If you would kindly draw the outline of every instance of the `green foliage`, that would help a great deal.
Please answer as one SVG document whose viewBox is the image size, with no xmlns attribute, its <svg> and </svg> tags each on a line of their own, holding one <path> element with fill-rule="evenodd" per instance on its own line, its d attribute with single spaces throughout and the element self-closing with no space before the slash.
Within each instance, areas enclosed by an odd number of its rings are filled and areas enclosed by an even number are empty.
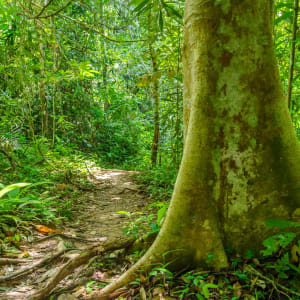
<svg viewBox="0 0 300 300">
<path fill-rule="evenodd" d="M 286 247 L 296 238 L 296 234 L 292 232 L 284 232 L 272 236 L 264 240 L 263 245 L 267 248 L 261 252 L 265 256 L 269 256 L 276 252 L 281 248 L 285 248 Z"/>
<path fill-rule="evenodd" d="M 59 208 L 57 207 L 57 197 L 47 195 L 47 193 L 40 195 L 31 189 L 41 184 L 49 186 L 49 183 L 38 183 L 34 184 L 26 183 L 13 184 L 5 187 L 0 190 L 0 235 L 4 241 L 18 243 L 23 235 L 19 233 L 34 223 L 44 223 L 57 222 L 59 213 Z"/>
<path fill-rule="evenodd" d="M 159 58 L 161 97 L 161 155 L 166 161 L 175 159 L 179 162 L 181 147 L 181 114 L 182 86 L 180 76 L 180 51 L 181 31 L 178 32 L 178 22 L 183 10 L 182 3 L 176 4 L 165 1 L 153 1 L 153 12 L 157 16 L 158 24 L 164 24 L 163 29 L 151 26 L 151 41 L 143 40 L 148 34 L 148 18 L 143 13 L 133 21 L 131 15 L 137 2 L 128 7 L 124 7 L 123 3 L 100 2 L 90 0 L 83 3 L 73 2 L 52 19 L 44 16 L 61 8 L 59 1 L 53 1 L 39 17 L 42 8 L 37 5 L 30 5 L 25 1 L 19 1 L 13 7 L 8 3 L 0 1 L 0 124 L 0 136 L 1 146 L 8 141 L 24 139 L 30 142 L 36 141 L 41 136 L 47 140 L 52 147 L 76 148 L 86 153 L 95 153 L 103 166 L 141 169 L 150 167 L 153 120 L 153 97 L 150 86 L 152 79 L 148 45 L 152 44 Z M 137 43 L 114 43 L 110 40 L 137 40 Z M 13 153 L 17 150 L 14 144 L 9 152 Z M 140 84 L 145 78 L 149 79 L 147 84 Z M 176 156 L 171 152 L 176 146 Z M 105 14 L 105 25 L 102 21 Z"/>
<path fill-rule="evenodd" d="M 157 225 L 157 223 L 153 222 L 154 214 L 144 215 L 140 212 L 135 212 L 131 213 L 127 211 L 118 211 L 117 213 L 121 214 L 125 214 L 129 219 L 128 223 L 127 224 L 123 229 L 123 230 L 126 235 L 133 235 L 136 237 L 138 237 L 144 234 L 150 234 L 159 232 L 160 226 Z M 137 216 L 140 215 L 140 217 L 134 217 Z"/>
<path fill-rule="evenodd" d="M 283 85 L 285 91 L 287 90 L 288 84 L 290 60 L 290 52 L 292 41 L 292 30 L 294 7 L 294 0 L 279 0 L 275 2 L 275 15 L 274 24 L 275 46 L 276 54 L 280 69 L 280 74 Z M 295 65 L 293 85 L 292 101 L 292 105 L 290 110 L 296 131 L 299 138 L 300 138 L 300 96 L 300 83 L 299 79 L 300 69 L 299 58 L 300 52 L 300 48 L 296 46 L 295 61 Z M 296 42 L 299 43 L 299 37 Z M 299 20 L 298 25 L 299 27 Z"/>
<path fill-rule="evenodd" d="M 270 219 L 266 221 L 266 226 L 269 227 L 276 227 L 282 229 L 293 227 L 300 227 L 300 223 L 284 220 L 272 219 Z"/>
<path fill-rule="evenodd" d="M 145 186 L 147 186 L 146 192 L 153 197 L 155 201 L 158 201 L 157 206 L 161 206 L 160 202 L 162 202 L 170 200 L 172 194 L 176 179 L 178 170 L 175 166 L 171 167 L 159 166 L 155 168 L 137 175 L 136 177 L 137 181 L 141 183 Z"/>
<path fill-rule="evenodd" d="M 289 279 L 295 284 L 299 286 L 300 281 L 299 280 L 300 269 L 294 263 L 299 262 L 298 253 L 300 253 L 300 232 L 296 230 L 292 232 L 287 231 L 281 232 L 271 236 L 264 240 L 263 245 L 267 248 L 260 252 L 265 257 L 277 256 L 275 263 L 266 263 L 267 267 L 275 270 L 279 279 Z M 265 224 L 269 227 L 276 227 L 282 229 L 294 227 L 295 229 L 300 227 L 300 223 L 283 220 L 268 220 Z"/>
<path fill-rule="evenodd" d="M 32 193 L 28 189 L 24 192 L 20 189 L 26 186 L 30 188 L 35 186 L 38 184 L 22 183 L 10 185 L 2 189 L 0 192 L 2 199 L 0 199 L 0 224 L 14 225 L 18 226 L 24 223 L 41 221 L 42 220 L 46 222 L 54 221 L 56 219 L 53 206 L 55 197 L 38 197 Z M 41 184 L 47 184 L 45 183 L 38 183 Z"/>
</svg>

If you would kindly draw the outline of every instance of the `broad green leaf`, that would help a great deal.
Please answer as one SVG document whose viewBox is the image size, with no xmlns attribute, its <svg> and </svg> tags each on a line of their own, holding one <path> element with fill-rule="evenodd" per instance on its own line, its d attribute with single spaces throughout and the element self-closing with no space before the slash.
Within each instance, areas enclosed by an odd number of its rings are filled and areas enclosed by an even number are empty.
<svg viewBox="0 0 300 300">
<path fill-rule="evenodd" d="M 17 183 L 15 184 L 14 184 L 7 186 L 0 191 L 0 198 L 1 198 L 6 194 L 15 189 L 17 189 L 28 186 L 29 185 L 31 185 L 31 183 Z"/>
<path fill-rule="evenodd" d="M 138 12 L 144 8 L 148 3 L 150 0 L 143 0 L 141 3 L 134 8 L 133 12 Z"/>
<path fill-rule="evenodd" d="M 283 233 L 277 234 L 270 237 L 264 240 L 263 244 L 266 248 L 265 250 L 261 251 L 264 256 L 269 256 L 273 254 L 273 252 L 275 252 L 279 250 L 279 247 L 285 248 L 287 246 L 293 241 L 296 236 L 296 234 L 292 232 L 285 232 Z"/>
<path fill-rule="evenodd" d="M 167 209 L 168 207 L 166 206 L 164 206 L 158 210 L 157 215 L 157 225 L 159 225 L 160 227 L 161 223 L 161 222 L 163 218 L 166 214 Z"/>
<path fill-rule="evenodd" d="M 195 294 L 198 300 L 204 300 L 204 298 L 201 294 L 197 293 Z"/>
<path fill-rule="evenodd" d="M 180 20 L 182 20 L 182 16 L 179 11 L 178 11 L 170 4 L 165 3 L 167 2 L 162 2 L 163 6 L 165 7 L 166 11 L 175 16 Z"/>
</svg>

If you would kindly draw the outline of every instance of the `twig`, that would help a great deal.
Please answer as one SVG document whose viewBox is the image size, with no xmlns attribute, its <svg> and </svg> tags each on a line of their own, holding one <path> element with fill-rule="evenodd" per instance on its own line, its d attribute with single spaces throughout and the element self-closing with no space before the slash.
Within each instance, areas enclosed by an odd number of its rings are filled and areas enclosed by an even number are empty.
<svg viewBox="0 0 300 300">
<path fill-rule="evenodd" d="M 47 4 L 43 6 L 43 7 L 37 15 L 33 17 L 35 19 L 40 17 L 48 6 L 53 2 L 53 0 L 49 0 Z"/>
<path fill-rule="evenodd" d="M 249 265 L 246 266 L 245 271 L 256 275 L 263 279 L 272 284 L 276 291 L 286 296 L 290 299 L 291 299 L 287 294 L 282 291 L 281 292 L 278 288 L 285 291 L 285 292 L 299 296 L 300 296 L 300 293 L 294 291 L 278 283 L 277 283 L 271 279 L 265 276 L 251 266 Z"/>
<path fill-rule="evenodd" d="M 62 14 L 60 14 L 61 17 L 81 26 L 83 28 L 90 31 L 100 35 L 101 36 L 105 39 L 112 42 L 119 43 L 128 43 L 143 42 L 148 41 L 144 39 L 142 40 L 117 40 L 107 36 L 99 30 L 96 29 L 90 25 L 72 18 Z"/>
<path fill-rule="evenodd" d="M 88 24 L 77 20 L 65 15 L 60 12 L 59 12 L 56 14 L 63 18 L 72 22 L 73 23 L 77 24 L 83 28 L 90 31 L 100 35 L 101 36 L 105 39 L 112 42 L 119 43 L 127 43 L 144 42 L 148 40 L 117 40 L 113 38 L 107 36 L 102 32 L 92 26 L 96 24 L 90 25 Z M 35 6 L 40 7 L 39 5 L 35 4 L 34 4 Z"/>
<path fill-rule="evenodd" d="M 49 18 L 54 16 L 58 14 L 67 8 L 73 1 L 74 0 L 69 0 L 65 5 L 56 11 L 50 14 L 43 16 L 39 16 L 39 18 Z"/>
</svg>

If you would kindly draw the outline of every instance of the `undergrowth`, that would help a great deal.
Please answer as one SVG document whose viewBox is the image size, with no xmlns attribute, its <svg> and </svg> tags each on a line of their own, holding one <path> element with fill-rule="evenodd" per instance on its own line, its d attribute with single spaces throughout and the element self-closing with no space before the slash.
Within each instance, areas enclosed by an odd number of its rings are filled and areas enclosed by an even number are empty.
<svg viewBox="0 0 300 300">
<path fill-rule="evenodd" d="M 184 270 L 174 272 L 169 269 L 169 263 L 164 263 L 164 256 L 161 263 L 154 265 L 150 272 L 140 274 L 122 293 L 118 299 L 126 299 L 130 294 L 130 299 L 162 299 L 173 300 L 177 299 L 198 300 L 214 299 L 221 300 L 236 300 L 241 299 L 246 300 L 269 299 L 300 300 L 300 240 L 299 223 L 279 220 L 268 220 L 266 224 L 269 228 L 280 228 L 281 232 L 267 238 L 263 243 L 263 250 L 255 254 L 250 248 L 244 256 L 236 256 L 233 249 L 227 249 L 230 265 L 228 269 L 216 272 L 204 268 L 191 270 L 188 265 Z M 124 272 L 124 268 L 128 269 L 133 264 L 144 254 L 144 250 L 126 255 L 124 251 L 118 251 L 99 258 L 93 265 L 100 276 L 113 276 Z M 87 293 L 91 293 L 94 289 L 103 288 L 103 281 L 100 286 L 96 279 L 87 283 L 86 288 Z M 207 263 L 215 257 L 211 255 L 207 259 Z"/>
<path fill-rule="evenodd" d="M 13 160 L 13 166 L 8 159 L 0 160 L 0 167 L 3 171 L 0 175 L 0 238 L 1 240 L 0 251 L 11 245 L 18 247 L 18 243 L 32 234 L 32 230 L 38 224 L 46 225 L 54 228 L 66 220 L 72 218 L 72 210 L 77 199 L 83 190 L 92 189 L 94 185 L 87 180 L 88 165 L 93 166 L 91 162 L 93 158 L 83 154 L 70 146 L 65 146 L 59 145 L 52 147 L 46 142 L 40 139 L 39 144 L 33 143 L 23 144 L 11 151 L 10 155 Z M 16 165 L 16 169 L 12 168 Z"/>
</svg>

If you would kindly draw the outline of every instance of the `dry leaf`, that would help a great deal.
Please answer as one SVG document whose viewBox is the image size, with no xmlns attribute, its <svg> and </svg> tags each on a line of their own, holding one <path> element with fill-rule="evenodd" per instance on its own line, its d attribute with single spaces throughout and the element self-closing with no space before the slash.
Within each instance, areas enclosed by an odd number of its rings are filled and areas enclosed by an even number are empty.
<svg viewBox="0 0 300 300">
<path fill-rule="evenodd" d="M 158 295 L 162 293 L 164 293 L 164 289 L 161 287 L 157 287 L 153 289 L 152 294 L 154 296 Z"/>
<path fill-rule="evenodd" d="M 295 245 L 294 245 L 291 250 L 291 261 L 292 263 L 296 263 L 300 261 L 300 250 L 299 246 Z"/>
<path fill-rule="evenodd" d="M 143 286 L 142 288 L 141 286 L 140 291 L 141 300 L 147 300 L 147 297 L 146 292 Z"/>
<path fill-rule="evenodd" d="M 233 293 L 235 297 L 240 297 L 242 293 L 242 287 L 239 282 L 235 282 L 233 285 L 234 292 Z"/>
<path fill-rule="evenodd" d="M 54 233 L 62 233 L 61 231 L 49 228 L 43 225 L 35 225 L 35 228 L 41 233 L 45 235 L 51 234 Z"/>
</svg>

